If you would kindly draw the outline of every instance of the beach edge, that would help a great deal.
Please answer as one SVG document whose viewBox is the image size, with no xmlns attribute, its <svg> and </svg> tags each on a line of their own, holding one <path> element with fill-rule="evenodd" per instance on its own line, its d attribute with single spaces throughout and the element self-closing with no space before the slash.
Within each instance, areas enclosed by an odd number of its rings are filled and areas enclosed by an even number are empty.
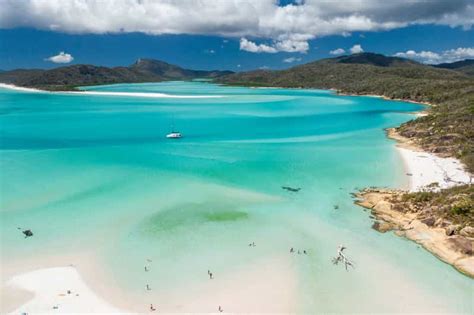
<svg viewBox="0 0 474 315">
<path fill-rule="evenodd" d="M 450 265 L 463 274 L 474 279 L 474 257 L 472 251 L 474 247 L 474 238 L 464 235 L 455 235 L 451 233 L 452 226 L 440 227 L 430 226 L 414 213 L 397 211 L 397 204 L 396 199 L 409 192 L 419 192 L 425 189 L 442 189 L 462 185 L 472 185 L 473 175 L 469 173 L 461 162 L 454 158 L 440 157 L 424 150 L 412 140 L 399 134 L 395 128 L 385 128 L 387 138 L 391 139 L 396 141 L 395 148 L 400 155 L 404 165 L 404 171 L 410 176 L 408 189 L 365 188 L 355 194 L 356 199 L 355 204 L 370 210 L 375 219 L 373 228 L 380 232 L 394 231 L 397 236 L 403 237 L 420 245 L 429 252 L 444 262 Z M 424 165 L 423 173 L 414 172 L 420 165 Z M 431 186 L 433 182 L 437 182 L 439 187 Z M 450 174 L 457 180 L 451 180 Z M 442 183 L 438 182 L 442 175 Z"/>
</svg>

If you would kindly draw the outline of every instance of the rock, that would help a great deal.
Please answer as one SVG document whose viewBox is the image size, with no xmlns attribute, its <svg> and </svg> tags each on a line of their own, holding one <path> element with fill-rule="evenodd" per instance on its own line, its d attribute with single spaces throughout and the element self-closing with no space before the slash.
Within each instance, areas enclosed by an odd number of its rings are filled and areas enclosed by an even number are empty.
<svg viewBox="0 0 474 315">
<path fill-rule="evenodd" d="M 458 227 L 457 225 L 448 225 L 450 226 L 446 227 L 445 231 L 447 236 L 451 236 L 455 234 Z"/>
<path fill-rule="evenodd" d="M 426 218 L 421 220 L 421 222 L 422 222 L 427 225 L 431 227 L 435 224 L 435 220 L 436 221 L 434 217 L 428 217 Z"/>
<path fill-rule="evenodd" d="M 395 234 L 400 237 L 404 237 L 405 236 L 405 232 L 403 231 L 397 230 L 396 229 Z"/>
<path fill-rule="evenodd" d="M 463 237 L 457 236 L 453 237 L 448 240 L 450 244 L 455 250 L 467 255 L 471 255 L 470 256 L 474 254 L 474 241 L 471 240 Z"/>
<path fill-rule="evenodd" d="M 375 221 L 372 226 L 372 228 L 379 232 L 384 233 L 388 231 L 393 230 L 394 227 L 390 224 L 386 222 L 380 221 Z"/>
<path fill-rule="evenodd" d="M 460 230 L 459 234 L 463 236 L 469 237 L 473 237 L 474 235 L 474 227 L 468 226 L 464 227 L 464 228 Z"/>
</svg>

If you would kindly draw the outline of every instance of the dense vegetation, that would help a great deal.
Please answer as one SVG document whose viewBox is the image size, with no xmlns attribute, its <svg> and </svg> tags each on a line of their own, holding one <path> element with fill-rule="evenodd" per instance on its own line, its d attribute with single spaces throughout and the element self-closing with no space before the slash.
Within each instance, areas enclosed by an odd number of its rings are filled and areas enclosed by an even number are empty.
<svg viewBox="0 0 474 315">
<path fill-rule="evenodd" d="M 74 65 L 47 70 L 42 70 L 36 69 L 28 70 L 22 69 L 4 72 L 0 72 L 0 82 L 14 84 L 19 86 L 30 87 L 49 90 L 70 90 L 77 86 L 120 83 L 156 82 L 170 80 L 188 80 L 196 78 L 214 78 L 223 75 L 233 73 L 229 71 L 205 71 L 189 70 L 157 60 L 147 59 L 138 59 L 136 63 L 128 67 L 116 67 L 112 68 L 89 65 Z"/>
<path fill-rule="evenodd" d="M 429 109 L 429 115 L 403 124 L 398 130 L 402 135 L 413 139 L 426 150 L 440 154 L 459 158 L 466 164 L 470 171 L 474 171 L 474 78 L 460 71 L 432 67 L 401 58 L 387 57 L 379 54 L 364 53 L 322 60 L 279 71 L 256 71 L 237 73 L 217 78 L 217 82 L 234 85 L 283 87 L 298 88 L 315 88 L 334 89 L 342 93 L 362 95 L 369 94 L 382 95 L 392 99 L 401 99 L 434 104 Z"/>
<path fill-rule="evenodd" d="M 401 201 L 396 204 L 396 208 L 405 210 L 412 208 L 416 208 L 420 212 L 425 212 L 425 221 L 431 218 L 435 218 L 440 222 L 445 221 L 459 225 L 460 227 L 469 226 L 474 226 L 474 186 L 470 185 L 463 185 L 435 192 L 427 191 L 408 193 L 401 196 Z M 431 225 L 436 223 L 431 219 L 429 221 L 433 221 Z M 407 206 L 409 203 L 411 207 Z"/>
<path fill-rule="evenodd" d="M 440 68 L 451 69 L 462 72 L 466 74 L 474 76 L 474 59 L 468 59 L 460 61 L 451 63 L 444 63 L 436 65 L 435 66 L 435 67 Z"/>
</svg>

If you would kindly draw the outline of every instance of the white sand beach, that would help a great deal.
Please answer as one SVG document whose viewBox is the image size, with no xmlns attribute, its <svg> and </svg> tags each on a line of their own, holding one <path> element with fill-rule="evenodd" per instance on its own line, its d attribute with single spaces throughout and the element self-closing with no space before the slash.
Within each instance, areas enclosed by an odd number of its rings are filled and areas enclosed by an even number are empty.
<svg viewBox="0 0 474 315">
<path fill-rule="evenodd" d="M 16 314 L 75 313 L 130 313 L 114 307 L 94 293 L 85 283 L 79 274 L 75 267 L 61 267 L 41 269 L 14 276 L 6 282 L 6 290 L 11 289 L 24 291 L 32 293 L 32 298 L 8 314 Z"/>
<path fill-rule="evenodd" d="M 208 313 L 217 313 L 220 305 L 225 312 L 245 312 L 251 309 L 258 310 L 262 312 L 278 312 L 284 310 L 289 313 L 294 312 L 296 307 L 295 302 L 296 287 L 295 278 L 292 272 L 291 262 L 287 259 L 270 259 L 252 265 L 252 270 L 242 269 L 230 274 L 226 274 L 212 281 L 205 281 L 192 290 L 193 294 L 189 295 L 190 290 L 170 290 L 169 294 L 164 296 L 162 301 L 154 306 L 157 312 L 182 313 L 190 313 L 197 311 Z M 83 280 L 76 268 L 70 266 L 66 267 L 45 268 L 17 275 L 8 280 L 3 291 L 17 297 L 15 303 L 22 305 L 13 310 L 8 310 L 7 314 L 35 314 L 56 313 L 81 314 L 85 313 L 114 314 L 130 314 L 134 313 L 113 306 L 97 295 Z M 145 306 L 141 312 L 150 312 Z"/>
<path fill-rule="evenodd" d="M 42 92 L 42 91 L 37 89 L 31 88 L 20 87 L 15 85 L 11 84 L 0 83 L 0 88 L 8 89 L 12 90 L 16 90 L 26 92 Z"/>
<path fill-rule="evenodd" d="M 26 92 L 34 92 L 53 93 L 57 94 L 78 95 L 85 95 L 108 96 L 133 97 L 158 98 L 168 98 L 191 99 L 214 98 L 221 98 L 225 96 L 221 95 L 172 95 L 163 93 L 145 92 L 122 92 L 88 91 L 45 91 L 37 89 L 17 86 L 12 84 L 8 84 L 0 83 L 0 88 L 15 90 Z"/>
<path fill-rule="evenodd" d="M 472 183 L 473 179 L 472 175 L 467 172 L 461 162 L 454 158 L 442 158 L 430 153 L 415 150 L 415 149 L 406 148 L 397 146 L 397 148 L 403 159 L 406 169 L 406 173 L 409 178 L 409 191 L 419 191 L 425 188 L 432 183 L 438 183 L 437 189 L 449 188 L 458 185 Z"/>
</svg>

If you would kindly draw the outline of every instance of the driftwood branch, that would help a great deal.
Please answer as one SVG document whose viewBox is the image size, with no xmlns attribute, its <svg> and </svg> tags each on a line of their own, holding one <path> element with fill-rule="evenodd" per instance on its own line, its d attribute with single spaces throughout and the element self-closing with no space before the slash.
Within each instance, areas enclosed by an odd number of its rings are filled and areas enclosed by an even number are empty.
<svg viewBox="0 0 474 315">
<path fill-rule="evenodd" d="M 342 245 L 341 244 L 338 248 L 338 255 L 332 259 L 333 264 L 338 265 L 336 264 L 343 263 L 346 269 L 347 271 L 349 266 L 353 268 L 354 268 L 354 266 L 353 262 L 348 259 L 343 252 L 346 248 Z"/>
</svg>

